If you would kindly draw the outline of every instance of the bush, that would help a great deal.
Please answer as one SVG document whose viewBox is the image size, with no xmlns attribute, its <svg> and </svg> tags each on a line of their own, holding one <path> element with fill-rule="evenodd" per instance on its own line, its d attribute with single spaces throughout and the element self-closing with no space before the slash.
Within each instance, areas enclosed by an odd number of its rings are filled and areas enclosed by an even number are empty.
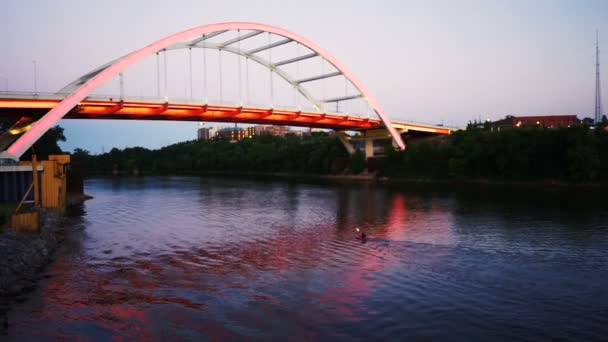
<svg viewBox="0 0 608 342">
<path fill-rule="evenodd" d="M 366 164 L 366 159 L 365 155 L 362 151 L 358 150 L 356 150 L 356 152 L 350 156 L 349 168 L 352 173 L 354 174 L 358 174 L 362 172 L 365 168 Z"/>
</svg>

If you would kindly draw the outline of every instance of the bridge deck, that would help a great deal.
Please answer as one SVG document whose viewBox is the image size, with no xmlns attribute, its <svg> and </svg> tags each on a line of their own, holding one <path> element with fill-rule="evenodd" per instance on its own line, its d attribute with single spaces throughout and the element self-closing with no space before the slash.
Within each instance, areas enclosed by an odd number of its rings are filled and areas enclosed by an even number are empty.
<svg viewBox="0 0 608 342">
<path fill-rule="evenodd" d="M 145 120 L 194 121 L 282 125 L 333 129 L 338 130 L 366 130 L 384 127 L 379 119 L 345 115 L 341 113 L 321 113 L 279 108 L 242 107 L 226 105 L 183 103 L 165 103 L 158 101 L 126 100 L 122 101 L 109 98 L 101 98 L 89 97 L 74 108 L 71 112 L 66 115 L 64 119 L 102 119 Z M 34 97 L 30 96 L 0 96 L 0 116 L 7 117 L 37 117 L 42 115 L 62 101 L 61 96 Z M 394 122 L 395 128 L 403 130 L 411 130 L 437 134 L 450 134 L 451 128 L 428 125 L 400 122 Z"/>
</svg>

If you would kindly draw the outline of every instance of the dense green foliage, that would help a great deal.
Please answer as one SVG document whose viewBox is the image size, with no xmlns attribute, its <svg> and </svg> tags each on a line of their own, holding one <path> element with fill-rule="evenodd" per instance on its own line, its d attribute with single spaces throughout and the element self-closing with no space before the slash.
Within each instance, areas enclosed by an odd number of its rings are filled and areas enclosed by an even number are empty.
<svg viewBox="0 0 608 342">
<path fill-rule="evenodd" d="M 472 129 L 454 132 L 451 136 L 434 138 L 408 143 L 408 149 L 404 152 L 394 150 L 389 146 L 385 157 L 378 158 L 380 175 L 396 178 L 461 180 L 538 181 L 591 182 L 608 181 L 608 131 L 601 129 L 591 130 L 583 125 L 570 128 L 540 128 L 530 127 L 492 131 L 488 129 Z M 324 174 L 345 172 L 355 174 L 362 172 L 366 166 L 365 156 L 361 151 L 349 157 L 338 139 L 326 134 L 317 134 L 303 139 L 295 136 L 280 137 L 267 135 L 232 143 L 225 140 L 213 141 L 193 141 L 176 144 L 157 150 L 150 150 L 142 148 L 113 149 L 108 153 L 94 156 L 83 150 L 77 149 L 72 159 L 81 162 L 89 174 L 132 173 L 134 169 L 146 174 L 174 174 L 212 171 L 309 173 Z"/>
<path fill-rule="evenodd" d="M 87 151 L 79 149 L 75 150 L 72 159 L 81 163 L 89 174 L 112 174 L 115 170 L 120 173 L 132 173 L 134 169 L 147 174 L 176 174 L 211 171 L 262 172 L 319 173 L 317 174 L 336 173 L 342 171 L 348 157 L 347 153 L 337 139 L 324 133 L 315 133 L 309 137 L 301 138 L 294 135 L 280 136 L 263 135 L 233 143 L 226 140 L 206 141 L 191 141 L 172 145 L 156 150 L 149 150 L 141 147 L 127 148 L 123 150 L 113 149 L 108 153 L 92 156 Z"/>
<path fill-rule="evenodd" d="M 11 123 L 11 121 L 7 118 L 0 117 L 0 133 L 4 132 L 6 130 L 10 127 Z"/>
<path fill-rule="evenodd" d="M 21 160 L 31 160 L 32 151 L 35 151 L 39 160 L 43 160 L 48 159 L 48 155 L 53 154 L 61 154 L 62 151 L 58 144 L 61 141 L 66 141 L 66 138 L 64 134 L 64 129 L 60 126 L 55 126 L 48 130 L 33 146 L 25 152 L 21 158 Z M 6 118 L 0 118 L 0 134 L 8 130 L 13 125 L 15 120 L 13 120 Z"/>
<path fill-rule="evenodd" d="M 556 180 L 572 182 L 608 181 L 608 132 L 603 129 L 591 130 L 583 125 L 570 128 L 537 128 L 531 127 L 503 130 L 498 132 L 485 129 L 474 129 L 454 132 L 451 136 L 438 141 L 431 140 L 409 145 L 407 152 L 390 151 L 382 162 L 381 173 L 390 177 L 414 178 L 451 179 L 463 180 L 472 179 L 482 179 L 512 181 L 525 181 Z"/>
<path fill-rule="evenodd" d="M 358 174 L 362 172 L 366 167 L 366 158 L 364 153 L 360 150 L 356 150 L 354 154 L 350 157 L 349 163 L 349 167 L 350 171 L 354 174 Z"/>
<path fill-rule="evenodd" d="M 61 149 L 58 144 L 59 141 L 66 141 L 66 138 L 64 134 L 64 129 L 60 126 L 55 126 L 47 131 L 33 146 L 25 152 L 21 158 L 21 160 L 31 160 L 32 151 L 35 151 L 38 160 L 47 160 L 49 155 L 55 154 L 59 154 L 63 153 Z"/>
</svg>

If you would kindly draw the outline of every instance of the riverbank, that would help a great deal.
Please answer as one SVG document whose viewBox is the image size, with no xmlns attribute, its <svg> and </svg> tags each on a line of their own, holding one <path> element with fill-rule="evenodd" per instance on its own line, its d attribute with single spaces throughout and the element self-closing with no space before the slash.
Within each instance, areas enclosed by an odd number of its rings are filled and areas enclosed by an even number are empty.
<svg viewBox="0 0 608 342">
<path fill-rule="evenodd" d="M 20 302 L 25 300 L 27 292 L 33 290 L 41 276 L 40 272 L 52 259 L 53 254 L 64 237 L 65 233 L 62 214 L 54 211 L 43 211 L 42 216 L 41 234 L 30 234 L 18 233 L 12 229 L 6 228 L 0 231 L 0 329 L 7 329 L 6 313 L 11 302 Z"/>
<path fill-rule="evenodd" d="M 316 174 L 273 172 L 247 172 L 225 171 L 204 171 L 206 172 L 189 173 L 186 175 L 209 175 L 216 176 L 266 178 L 277 178 L 303 180 L 321 180 L 339 182 L 373 182 L 385 184 L 404 184 L 453 186 L 457 187 L 466 186 L 492 186 L 503 187 L 507 186 L 522 187 L 549 187 L 572 188 L 603 188 L 608 187 L 608 183 L 595 182 L 579 183 L 575 183 L 552 179 L 533 181 L 514 181 L 483 179 L 445 179 L 423 178 L 403 178 L 379 176 L 377 172 L 371 173 L 364 173 L 356 175 L 350 174 Z"/>
<path fill-rule="evenodd" d="M 42 271 L 53 260 L 54 254 L 66 235 L 67 218 L 61 210 L 48 210 L 42 209 L 41 216 L 41 226 L 39 234 L 18 233 L 13 229 L 6 227 L 0 229 L 0 331 L 7 329 L 8 325 L 6 315 L 11 303 L 25 301 L 28 292 L 32 291 L 37 285 L 38 281 L 44 277 Z M 84 194 L 69 193 L 66 199 L 68 206 L 78 205 L 94 197 Z"/>
<path fill-rule="evenodd" d="M 302 180 L 322 180 L 340 182 L 375 182 L 378 176 L 374 173 L 364 173 L 356 175 L 348 174 L 322 174 L 300 173 L 276 172 L 249 172 L 227 171 L 205 171 L 203 172 L 187 173 L 184 175 L 206 175 L 217 176 L 240 177 L 263 178 L 276 178 Z"/>
<path fill-rule="evenodd" d="M 552 179 L 533 181 L 514 181 L 483 179 L 445 179 L 423 178 L 403 178 L 380 176 L 376 173 L 364 173 L 356 175 L 350 174 L 321 174 L 299 173 L 275 172 L 249 172 L 227 171 L 202 171 L 171 174 L 178 176 L 200 176 L 237 177 L 244 177 L 258 179 L 276 179 L 329 182 L 334 183 L 373 183 L 393 185 L 402 185 L 426 187 L 431 187 L 454 188 L 458 189 L 474 187 L 485 187 L 489 188 L 494 187 L 500 188 L 511 187 L 523 189 L 530 188 L 544 188 L 603 189 L 608 188 L 608 183 L 598 182 L 575 183 Z M 137 177 L 154 176 L 165 176 L 168 174 L 150 174 Z M 109 177 L 103 175 L 96 176 Z"/>
<path fill-rule="evenodd" d="M 375 180 L 379 183 L 388 184 L 419 185 L 422 186 L 430 185 L 437 186 L 464 187 L 469 187 L 473 186 L 480 187 L 505 187 L 528 188 L 569 188 L 592 189 L 604 189 L 608 187 L 608 183 L 597 182 L 579 183 L 574 183 L 557 180 L 520 181 L 493 180 L 489 179 L 452 180 L 450 179 L 427 179 L 405 178 L 383 177 L 379 177 Z"/>
</svg>

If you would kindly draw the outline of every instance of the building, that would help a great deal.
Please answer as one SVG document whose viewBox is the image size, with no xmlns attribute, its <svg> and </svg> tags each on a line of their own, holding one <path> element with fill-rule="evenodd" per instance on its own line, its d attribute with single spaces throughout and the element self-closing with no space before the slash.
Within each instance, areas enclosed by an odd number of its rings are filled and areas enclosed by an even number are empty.
<svg viewBox="0 0 608 342">
<path fill-rule="evenodd" d="M 253 135 L 266 135 L 283 136 L 289 133 L 291 133 L 291 131 L 290 127 L 286 126 L 264 125 L 259 125 L 254 127 L 253 128 Z"/>
<path fill-rule="evenodd" d="M 254 127 L 254 134 L 258 136 L 260 135 L 271 134 L 271 132 L 268 128 L 272 126 L 269 126 L 259 125 Z"/>
<path fill-rule="evenodd" d="M 568 127 L 578 123 L 579 121 L 575 115 L 554 115 L 552 116 L 508 116 L 504 119 L 492 122 L 492 127 L 496 129 L 514 128 L 528 126 L 546 127 L 550 128 L 557 127 Z"/>
<path fill-rule="evenodd" d="M 214 137 L 210 134 L 211 129 L 207 127 L 202 127 L 198 129 L 197 138 L 197 140 L 210 140 Z"/>
<path fill-rule="evenodd" d="M 204 127 L 200 126 L 197 132 L 197 140 L 213 140 L 217 137 L 217 132 L 223 127 Z"/>
<path fill-rule="evenodd" d="M 245 137 L 250 138 L 251 138 L 256 135 L 255 128 L 256 127 L 247 127 L 245 130 Z"/>
<path fill-rule="evenodd" d="M 231 141 L 239 141 L 245 138 L 246 134 L 246 132 L 243 128 L 237 127 L 226 127 L 217 131 L 216 136 L 217 139 L 227 139 Z"/>
</svg>

